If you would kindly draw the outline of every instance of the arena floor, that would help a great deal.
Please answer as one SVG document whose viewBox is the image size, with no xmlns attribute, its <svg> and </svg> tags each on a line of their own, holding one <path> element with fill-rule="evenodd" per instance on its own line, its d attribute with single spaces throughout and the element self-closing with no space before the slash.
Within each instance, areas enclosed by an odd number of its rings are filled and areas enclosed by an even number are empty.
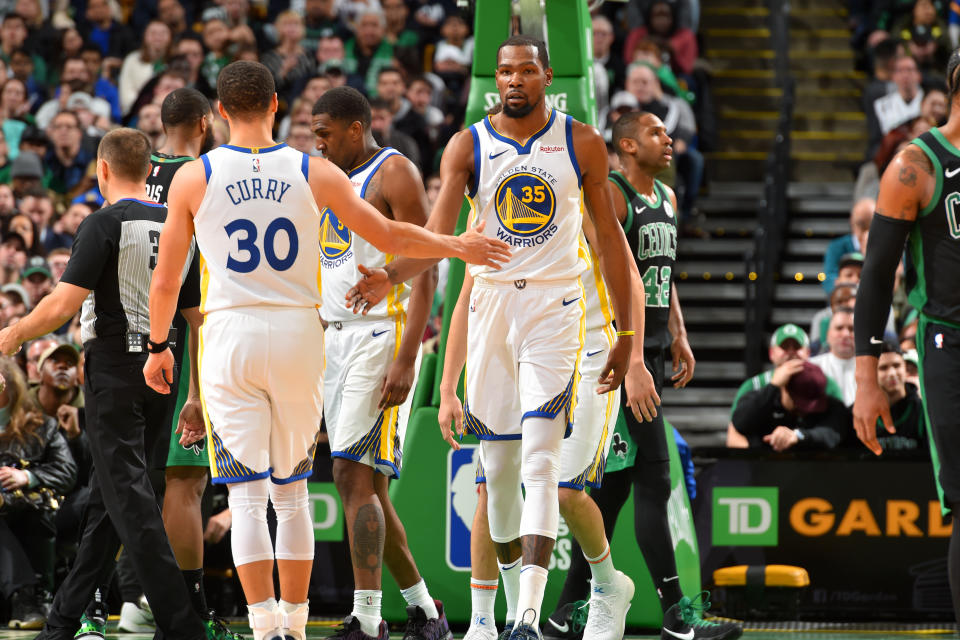
<svg viewBox="0 0 960 640">
<path fill-rule="evenodd" d="M 790 640 L 854 640 L 891 638 L 928 637 L 944 638 L 957 637 L 955 631 L 946 625 L 926 624 L 920 625 L 858 624 L 808 623 L 748 623 L 743 637 L 749 640 L 776 640 L 786 638 Z M 326 637 L 338 623 L 331 621 L 311 621 L 307 629 L 309 640 L 319 640 Z M 34 631 L 15 631 L 3 629 L 0 633 L 0 640 L 31 640 L 38 633 Z M 153 634 L 111 634 L 108 627 L 107 637 L 128 640 L 152 640 Z M 628 635 L 624 640 L 653 640 L 661 638 L 659 634 L 651 635 Z M 249 628 L 237 620 L 231 624 L 231 628 L 240 633 L 249 634 Z M 402 630 L 396 629 L 391 634 L 394 640 L 402 638 Z M 462 631 L 454 637 L 462 638 Z M 115 628 L 115 620 L 110 627 Z M 246 634 L 248 640 L 252 637 Z"/>
</svg>

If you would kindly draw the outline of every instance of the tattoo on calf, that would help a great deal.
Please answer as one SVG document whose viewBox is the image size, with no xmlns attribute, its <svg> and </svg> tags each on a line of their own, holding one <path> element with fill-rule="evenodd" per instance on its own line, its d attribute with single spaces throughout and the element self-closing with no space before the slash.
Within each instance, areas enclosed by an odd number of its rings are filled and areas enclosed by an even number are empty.
<svg viewBox="0 0 960 640">
<path fill-rule="evenodd" d="M 353 538 L 351 551 L 354 567 L 370 571 L 376 571 L 381 569 L 385 534 L 385 526 L 382 511 L 373 504 L 366 504 L 359 508 L 352 528 Z"/>
<path fill-rule="evenodd" d="M 521 540 L 518 538 L 505 543 L 500 543 L 494 542 L 494 545 L 498 559 L 503 565 L 514 561 L 522 556 L 522 551 Z"/>
<path fill-rule="evenodd" d="M 555 543 L 555 539 L 537 535 L 526 535 L 521 538 L 524 562 L 524 564 L 535 564 L 545 568 L 548 567 L 550 559 Z"/>
</svg>

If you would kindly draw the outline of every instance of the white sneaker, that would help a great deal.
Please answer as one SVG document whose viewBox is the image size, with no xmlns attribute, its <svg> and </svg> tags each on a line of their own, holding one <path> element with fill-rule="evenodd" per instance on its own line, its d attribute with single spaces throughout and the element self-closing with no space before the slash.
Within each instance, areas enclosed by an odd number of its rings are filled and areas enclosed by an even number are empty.
<svg viewBox="0 0 960 640">
<path fill-rule="evenodd" d="M 305 628 L 308 622 L 309 610 L 308 602 L 293 606 L 285 602 L 280 604 L 279 610 L 282 636 L 294 640 L 306 640 Z"/>
<path fill-rule="evenodd" d="M 597 583 L 591 579 L 591 596 L 589 602 L 589 612 L 583 635 L 583 640 L 622 640 L 624 634 L 626 614 L 630 607 L 635 588 L 632 580 L 622 572 L 618 570 L 610 583 Z"/>
<path fill-rule="evenodd" d="M 118 632 L 133 633 L 153 633 L 155 630 L 155 624 L 154 617 L 145 596 L 141 596 L 137 603 L 129 602 L 124 602 L 121 609 L 120 619 L 117 628 Z"/>
<path fill-rule="evenodd" d="M 497 627 L 492 615 L 486 615 L 474 614 L 469 628 L 464 636 L 463 640 L 497 640 L 498 636 Z"/>
</svg>

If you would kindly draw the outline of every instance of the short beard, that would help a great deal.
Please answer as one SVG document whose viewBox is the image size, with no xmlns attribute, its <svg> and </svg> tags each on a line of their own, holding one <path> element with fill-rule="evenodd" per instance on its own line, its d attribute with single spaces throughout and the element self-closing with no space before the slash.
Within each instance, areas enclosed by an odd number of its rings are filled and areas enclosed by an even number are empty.
<svg viewBox="0 0 960 640">
<path fill-rule="evenodd" d="M 200 154 L 203 155 L 212 150 L 215 144 L 215 138 L 213 130 L 213 126 L 211 125 L 206 129 L 206 133 L 202 141 L 201 145 Z"/>
<path fill-rule="evenodd" d="M 505 116 L 511 118 L 522 118 L 528 115 L 540 104 L 540 99 L 535 103 L 528 102 L 523 106 L 515 108 L 509 106 L 507 102 L 502 102 L 502 111 Z"/>
</svg>

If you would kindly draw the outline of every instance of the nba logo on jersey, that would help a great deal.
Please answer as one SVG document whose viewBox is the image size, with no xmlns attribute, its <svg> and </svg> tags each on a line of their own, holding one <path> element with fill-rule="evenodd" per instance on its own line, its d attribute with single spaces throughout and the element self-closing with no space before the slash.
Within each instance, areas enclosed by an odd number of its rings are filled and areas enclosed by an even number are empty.
<svg viewBox="0 0 960 640">
<path fill-rule="evenodd" d="M 258 174 L 261 170 L 261 163 L 260 158 L 256 157 L 255 156 L 252 160 L 252 168 L 253 172 L 258 172 Z"/>
<path fill-rule="evenodd" d="M 447 502 L 446 561 L 449 568 L 455 571 L 471 571 L 470 543 L 470 537 L 473 518 L 477 503 L 476 471 L 480 453 L 479 447 L 475 445 L 463 445 L 459 451 L 454 450 L 448 451 L 447 477 Z"/>
<path fill-rule="evenodd" d="M 557 228 L 552 224 L 556 210 L 556 196 L 550 184 L 541 176 L 525 172 L 519 172 L 511 175 L 504 179 L 497 188 L 495 197 L 497 217 L 505 233 L 498 230 L 498 238 L 515 246 L 531 246 L 541 244 L 551 237 Z"/>
<path fill-rule="evenodd" d="M 325 268 L 335 268 L 344 262 L 351 254 L 352 237 L 350 231 L 329 208 L 325 208 L 321 213 L 319 240 L 320 242 L 321 260 Z"/>
</svg>

